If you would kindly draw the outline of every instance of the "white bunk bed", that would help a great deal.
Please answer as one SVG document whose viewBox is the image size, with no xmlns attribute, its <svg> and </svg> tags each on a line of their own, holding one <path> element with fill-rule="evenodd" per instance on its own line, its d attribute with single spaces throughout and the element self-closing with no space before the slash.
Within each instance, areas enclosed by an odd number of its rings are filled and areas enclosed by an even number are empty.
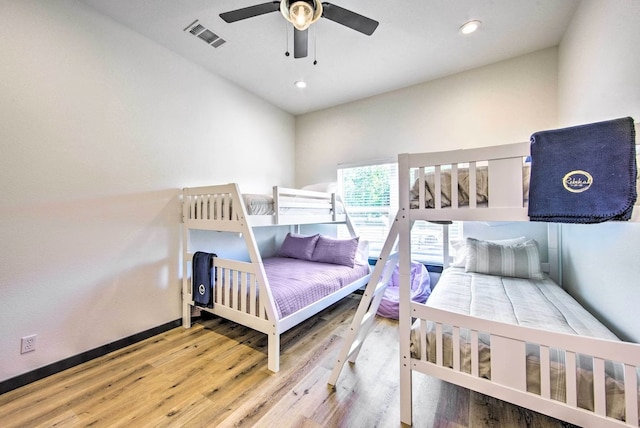
<svg viewBox="0 0 640 428">
<path fill-rule="evenodd" d="M 329 193 L 285 188 L 274 186 L 272 196 L 241 194 L 237 183 L 183 189 L 183 326 L 188 329 L 191 325 L 191 315 L 194 304 L 191 282 L 192 261 L 195 250 L 191 248 L 190 230 L 205 230 L 240 233 L 244 239 L 250 260 L 244 261 L 215 257 L 213 261 L 216 274 L 212 308 L 197 306 L 201 310 L 206 311 L 264 333 L 268 335 L 268 369 L 274 372 L 279 371 L 280 335 L 295 326 L 365 285 L 369 278 L 368 274 L 358 279 L 305 307 L 286 316 L 279 315 L 252 228 L 260 226 L 297 226 L 305 224 L 342 224 L 347 227 L 351 236 L 355 237 L 355 231 L 349 217 L 333 193 Z"/>
<path fill-rule="evenodd" d="M 640 344 L 620 341 L 595 319 L 589 321 L 603 338 L 561 332 L 465 314 L 460 311 L 429 306 L 436 293 L 424 304 L 412 302 L 410 294 L 411 230 L 415 221 L 484 221 L 499 222 L 528 221 L 529 142 L 466 150 L 398 155 L 399 210 L 380 255 L 328 382 L 334 386 L 346 361 L 354 364 L 386 286 L 386 278 L 379 279 L 386 265 L 398 261 L 400 271 L 400 387 L 401 421 L 411 426 L 413 405 L 419 405 L 419 398 L 412 397 L 412 372 L 423 373 L 580 426 L 639 426 Z M 541 264 L 551 283 L 560 294 L 564 293 L 556 283 L 561 281 L 560 225 L 548 222 L 548 263 Z M 591 362 L 590 373 L 593 385 L 587 393 L 594 401 L 590 411 L 578 405 L 586 391 L 578 390 L 577 382 L 584 359 Z M 610 379 L 608 375 L 613 364 L 619 377 L 615 381 L 622 391 L 617 391 L 618 420 L 608 415 Z M 538 383 L 530 392 L 527 388 L 527 351 L 533 346 L 539 354 L 537 362 Z M 574 301 L 569 305 L 585 318 L 592 317 Z M 561 378 L 557 377 L 558 355 L 565 359 Z M 636 202 L 630 221 L 639 221 L 640 206 Z M 445 268 L 450 258 L 446 245 L 444 251 Z M 557 388 L 566 389 L 562 399 L 558 399 Z M 482 359 L 491 361 L 489 367 L 483 366 Z M 467 191 L 457 191 L 459 182 Z M 445 232 L 444 241 L 449 242 Z"/>
<path fill-rule="evenodd" d="M 409 269 L 411 257 L 410 242 L 411 227 L 414 221 L 528 221 L 526 186 L 521 177 L 528 177 L 524 160 L 529 154 L 529 142 L 517 144 L 458 151 L 399 155 L 400 208 L 396 219 L 397 228 L 401 285 L 399 330 L 401 360 L 400 387 L 401 421 L 412 425 L 412 405 L 419 405 L 419 399 L 412 397 L 412 375 L 414 371 L 437 377 L 450 382 L 580 426 L 638 426 L 638 382 L 640 363 L 640 344 L 556 332 L 506 323 L 435 308 L 425 304 L 411 302 Z M 461 163 L 467 169 L 471 189 L 475 188 L 479 162 L 486 166 L 488 177 L 488 204 L 478 204 L 475 192 L 469 192 L 468 206 L 459 206 L 457 192 L 451 192 L 449 206 L 443 208 L 441 191 L 443 186 L 441 173 L 450 168 L 452 188 L 457 189 L 458 174 L 456 170 Z M 607 402 L 605 368 L 611 361 L 622 367 L 625 422 L 607 416 Z M 576 379 L 576 360 L 587 358 L 593 362 L 593 384 L 594 410 L 586 410 L 578 406 Z M 551 386 L 554 363 L 550 358 L 556 351 L 563 353 L 566 363 L 566 401 L 555 400 Z M 526 348 L 532 344 L 538 347 L 540 355 L 540 393 L 527 392 Z M 561 278 L 559 256 L 557 225 L 549 224 L 549 277 L 556 279 Z M 490 342 L 490 379 L 483 377 L 478 349 L 483 347 L 482 338 Z M 412 331 L 416 326 L 421 349 L 427 349 L 427 340 L 435 341 L 436 358 L 427 357 L 427 352 L 412 353 Z M 425 177 L 433 170 L 434 204 L 425 203 Z M 470 349 L 470 367 L 463 368 L 460 353 L 462 347 Z M 452 358 L 443 357 L 443 347 L 452 347 Z M 460 338 L 469 334 L 469 342 L 460 343 Z M 427 334 L 427 325 L 436 327 Z M 411 188 L 418 201 L 412 201 Z M 637 205 L 632 219 L 637 220 Z"/>
</svg>

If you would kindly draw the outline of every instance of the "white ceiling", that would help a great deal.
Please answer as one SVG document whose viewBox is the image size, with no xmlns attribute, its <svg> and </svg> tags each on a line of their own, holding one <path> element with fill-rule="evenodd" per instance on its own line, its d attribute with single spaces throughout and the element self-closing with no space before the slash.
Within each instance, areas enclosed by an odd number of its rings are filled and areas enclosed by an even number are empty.
<svg viewBox="0 0 640 428">
<path fill-rule="evenodd" d="M 81 0 L 99 11 L 190 60 L 229 80 L 288 112 L 298 115 L 401 88 L 553 46 L 558 44 L 580 0 L 331 0 L 335 4 L 380 22 L 373 36 L 367 36 L 324 18 L 313 24 L 309 31 L 309 57 L 300 59 L 285 56 L 286 47 L 293 53 L 292 27 L 276 12 L 228 24 L 219 17 L 220 13 L 262 3 L 269 0 Z M 228 42 L 216 50 L 183 29 L 196 20 Z M 481 20 L 483 24 L 479 31 L 469 36 L 461 36 L 457 31 L 463 23 L 472 19 Z M 302 90 L 293 86 L 296 80 L 305 80 L 309 86 Z"/>
</svg>

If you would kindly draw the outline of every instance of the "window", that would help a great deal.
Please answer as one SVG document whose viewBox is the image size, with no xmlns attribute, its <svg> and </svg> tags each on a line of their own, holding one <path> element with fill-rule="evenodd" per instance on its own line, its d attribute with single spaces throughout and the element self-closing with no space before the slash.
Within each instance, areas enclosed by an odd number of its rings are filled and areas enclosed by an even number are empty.
<svg viewBox="0 0 640 428">
<path fill-rule="evenodd" d="M 344 166 L 338 167 L 338 190 L 356 228 L 362 239 L 369 241 L 371 258 L 379 256 L 398 209 L 398 177 L 397 162 L 386 162 L 368 165 Z M 412 259 L 433 264 L 443 264 L 444 237 L 443 228 L 448 226 L 420 221 L 413 226 L 411 243 L 412 247 Z M 462 235 L 462 228 L 460 223 L 455 223 L 449 226 L 449 239 L 459 239 Z"/>
</svg>

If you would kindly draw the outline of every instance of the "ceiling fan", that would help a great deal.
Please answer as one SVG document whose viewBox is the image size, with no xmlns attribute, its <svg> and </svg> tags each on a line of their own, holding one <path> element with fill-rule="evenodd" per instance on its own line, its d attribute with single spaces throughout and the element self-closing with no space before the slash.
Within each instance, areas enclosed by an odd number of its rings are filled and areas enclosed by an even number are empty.
<svg viewBox="0 0 640 428">
<path fill-rule="evenodd" d="M 219 14 L 225 22 L 230 23 L 280 10 L 285 19 L 294 25 L 294 58 L 302 58 L 308 55 L 308 27 L 323 17 L 369 36 L 373 34 L 379 23 L 369 18 L 327 2 L 322 3 L 318 0 L 279 0 L 255 5 Z"/>
</svg>

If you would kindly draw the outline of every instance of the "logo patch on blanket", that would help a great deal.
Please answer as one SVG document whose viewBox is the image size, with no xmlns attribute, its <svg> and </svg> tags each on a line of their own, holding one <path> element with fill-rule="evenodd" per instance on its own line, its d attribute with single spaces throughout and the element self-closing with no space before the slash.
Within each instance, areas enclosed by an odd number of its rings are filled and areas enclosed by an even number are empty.
<svg viewBox="0 0 640 428">
<path fill-rule="evenodd" d="M 589 172 L 581 170 L 575 170 L 568 173 L 564 176 L 562 181 L 565 189 L 570 192 L 575 193 L 580 193 L 585 191 L 589 189 L 593 182 L 593 178 Z"/>
</svg>

